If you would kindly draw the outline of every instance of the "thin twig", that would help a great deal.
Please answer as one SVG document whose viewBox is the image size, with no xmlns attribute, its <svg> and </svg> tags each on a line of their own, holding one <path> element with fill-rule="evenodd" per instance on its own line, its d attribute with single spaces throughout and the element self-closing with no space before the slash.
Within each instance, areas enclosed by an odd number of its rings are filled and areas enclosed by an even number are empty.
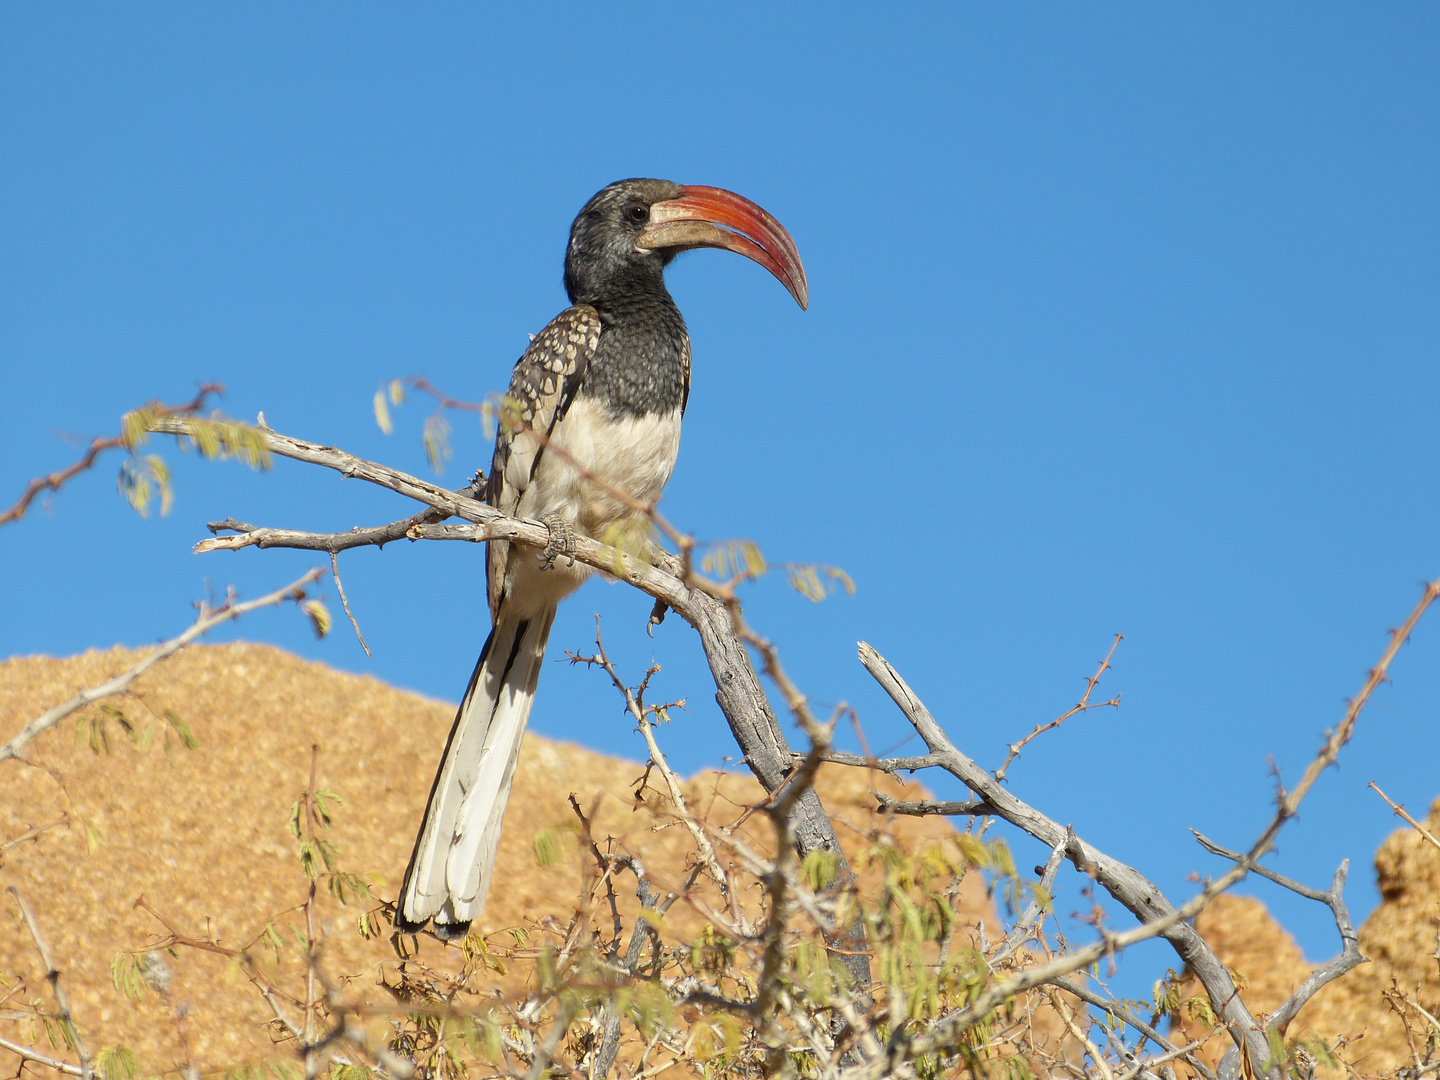
<svg viewBox="0 0 1440 1080">
<path fill-rule="evenodd" d="M 1193 1052 L 1202 1046 L 1208 1040 L 1209 1036 L 1197 1039 L 1181 1047 L 1175 1047 L 1153 1058 L 1137 1062 L 1128 1070 L 1115 1080 L 1133 1080 L 1143 1072 L 1178 1058 L 1183 1058 L 1194 1068 L 1199 1060 L 1193 1057 Z"/>
<path fill-rule="evenodd" d="M 72 1064 L 48 1057 L 30 1048 L 0 1037 L 0 1048 L 15 1054 L 25 1061 L 32 1061 L 36 1063 L 53 1069 L 63 1074 L 83 1077 L 87 1075 L 81 1068 Z"/>
<path fill-rule="evenodd" d="M 659 747 L 644 707 L 632 691 L 619 676 L 604 649 L 600 626 L 600 617 L 596 615 L 596 656 L 587 658 L 571 654 L 572 663 L 585 663 L 600 667 L 611 679 L 613 684 L 623 697 L 626 707 L 646 743 L 650 758 L 666 783 L 676 816 L 690 833 L 711 877 L 715 880 L 727 905 L 731 903 L 731 892 L 728 877 L 719 864 L 713 847 L 700 824 L 690 814 L 680 785 Z M 658 671 L 658 667 L 653 667 L 650 672 Z"/>
<path fill-rule="evenodd" d="M 306 996 L 303 1017 L 304 1040 L 306 1051 L 307 1074 L 313 1076 L 316 1064 L 313 1046 L 315 1040 L 316 980 L 316 929 L 315 906 L 317 887 L 316 877 L 311 875 L 304 907 L 306 923 L 306 973 L 305 984 Z M 304 835 L 311 845 L 315 845 L 315 827 L 317 816 L 316 800 L 318 757 L 318 744 L 312 744 L 309 781 L 303 797 Z M 317 849 L 315 857 L 320 857 Z"/>
<path fill-rule="evenodd" d="M 79 1058 L 79 1075 L 89 1080 L 92 1074 L 92 1059 L 75 1023 L 66 994 L 60 982 L 60 972 L 57 968 L 33 914 L 15 886 L 10 884 L 7 889 L 15 899 L 45 968 L 45 978 L 49 983 L 58 1008 L 60 1021 Z"/>
<path fill-rule="evenodd" d="M 1125 1024 L 1133 1028 L 1169 1054 L 1178 1050 L 1151 1026 L 1135 1017 L 1119 1003 L 1098 994 L 1081 984 L 1063 977 L 1052 979 L 1051 984 L 1072 995 L 1113 1015 Z M 1177 1052 L 1206 1080 L 1217 1080 L 1215 1073 L 1201 1061 L 1190 1056 L 1189 1052 L 1182 1048 Z"/>
<path fill-rule="evenodd" d="M 1368 786 L 1376 792 L 1391 808 L 1394 813 L 1399 816 L 1409 824 L 1426 840 L 1440 850 L 1440 841 L 1421 824 L 1404 810 L 1403 806 L 1392 801 L 1378 786 L 1375 782 L 1371 781 Z"/>
<path fill-rule="evenodd" d="M 1117 633 L 1109 651 L 1100 664 L 1094 675 L 1088 677 L 1085 690 L 1079 702 L 1053 721 L 1036 726 L 1032 732 L 1014 744 L 1009 745 L 1006 758 L 994 774 L 997 781 L 1004 782 L 1008 768 L 1026 745 L 1044 733 L 1057 728 L 1073 715 L 1092 709 L 1110 707 L 1119 708 L 1120 694 L 1106 702 L 1090 705 L 1089 699 L 1104 672 L 1111 668 L 1111 660 L 1123 636 Z"/>
<path fill-rule="evenodd" d="M 195 623 L 182 633 L 158 646 L 142 660 L 124 672 L 95 687 L 84 690 L 33 720 L 0 749 L 0 762 L 18 757 L 26 745 L 36 737 L 76 711 L 104 698 L 124 693 L 137 678 L 212 629 L 258 608 L 277 605 L 288 599 L 298 600 L 304 597 L 303 587 L 319 579 L 324 571 L 313 569 L 291 584 L 255 600 L 238 603 L 229 598 L 218 608 L 213 609 L 203 606 Z"/>
<path fill-rule="evenodd" d="M 363 649 L 368 658 L 373 658 L 350 607 L 338 570 L 338 553 L 331 551 L 332 575 L 337 586 L 337 590 L 342 602 L 342 606 Z"/>
<path fill-rule="evenodd" d="M 478 403 L 453 398 L 437 388 L 422 376 L 413 376 L 401 379 L 417 391 L 428 394 L 436 400 L 439 407 L 471 412 L 482 416 L 499 411 L 489 402 Z"/>
<path fill-rule="evenodd" d="M 1113 1075 L 1102 1053 L 1094 1044 L 1076 1022 L 1074 1013 L 1062 999 L 1058 990 L 1046 987 L 1046 995 L 1052 1007 L 1060 1017 L 1067 1030 L 1085 1049 L 1103 1080 L 1113 1080 Z"/>
<path fill-rule="evenodd" d="M 1066 840 L 1055 845 L 1044 867 L 1039 885 L 1046 895 L 1046 902 L 1042 903 L 1038 896 L 1034 896 L 1025 910 L 992 956 L 987 959 L 993 971 L 1022 945 L 1052 905 L 1048 902 L 1053 893 L 1055 879 L 1069 843 L 1074 837 L 1073 830 L 1069 830 Z"/>
<path fill-rule="evenodd" d="M 0 526 L 14 522 L 24 515 L 35 498 L 43 491 L 56 491 L 71 478 L 93 467 L 99 455 L 110 449 L 133 448 L 132 435 L 123 432 L 120 436 L 94 438 L 83 456 L 65 469 L 31 480 L 17 502 L 0 515 Z M 154 405 L 161 417 L 181 417 L 193 415 L 203 407 L 207 398 L 213 394 L 222 394 L 225 388 L 218 384 L 203 384 L 194 399 L 187 403 L 171 406 Z"/>
</svg>

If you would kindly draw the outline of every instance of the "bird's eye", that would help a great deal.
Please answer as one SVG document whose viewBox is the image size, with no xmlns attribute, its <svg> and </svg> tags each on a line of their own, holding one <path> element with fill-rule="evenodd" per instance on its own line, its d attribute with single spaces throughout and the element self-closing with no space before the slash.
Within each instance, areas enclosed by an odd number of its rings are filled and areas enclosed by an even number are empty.
<svg viewBox="0 0 1440 1080">
<path fill-rule="evenodd" d="M 638 223 L 642 223 L 647 221 L 649 217 L 649 210 L 647 206 L 635 205 L 628 208 L 628 215 L 632 222 Z"/>
</svg>

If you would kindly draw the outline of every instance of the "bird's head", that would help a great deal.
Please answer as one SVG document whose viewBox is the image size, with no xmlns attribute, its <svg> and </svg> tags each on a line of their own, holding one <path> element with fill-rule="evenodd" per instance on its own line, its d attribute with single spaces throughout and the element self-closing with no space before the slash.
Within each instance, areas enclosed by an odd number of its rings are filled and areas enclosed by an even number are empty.
<svg viewBox="0 0 1440 1080">
<path fill-rule="evenodd" d="M 565 262 L 565 286 L 573 303 L 602 303 L 608 296 L 663 286 L 661 272 L 678 251 L 701 247 L 723 248 L 741 254 L 767 268 L 787 289 L 803 309 L 808 305 L 808 285 L 796 246 L 784 227 L 756 203 L 721 188 L 681 185 L 657 179 L 628 179 L 608 185 L 589 200 L 573 222 Z"/>
</svg>

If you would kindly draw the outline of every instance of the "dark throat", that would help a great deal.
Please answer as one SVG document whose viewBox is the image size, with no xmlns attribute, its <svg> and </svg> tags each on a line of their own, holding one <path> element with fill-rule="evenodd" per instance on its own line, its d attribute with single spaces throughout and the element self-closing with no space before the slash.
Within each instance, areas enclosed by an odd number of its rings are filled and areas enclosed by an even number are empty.
<svg viewBox="0 0 1440 1080">
<path fill-rule="evenodd" d="M 579 396 L 599 401 L 616 417 L 671 413 L 684 410 L 688 397 L 690 366 L 689 340 L 684 318 L 661 281 L 640 289 L 619 291 L 587 301 L 600 313 L 603 327 L 597 349 L 586 370 Z"/>
</svg>

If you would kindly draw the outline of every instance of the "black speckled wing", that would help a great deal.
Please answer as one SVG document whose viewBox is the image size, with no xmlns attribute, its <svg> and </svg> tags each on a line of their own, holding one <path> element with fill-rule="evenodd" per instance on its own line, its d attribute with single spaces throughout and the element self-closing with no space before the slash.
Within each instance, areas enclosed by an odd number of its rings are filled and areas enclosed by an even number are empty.
<svg viewBox="0 0 1440 1080">
<path fill-rule="evenodd" d="M 526 487 L 535 474 L 545 450 L 544 442 L 527 433 L 527 428 L 549 436 L 571 405 L 598 346 L 602 327 L 600 316 L 590 305 L 576 305 L 562 312 L 537 335 L 514 367 L 485 492 L 485 502 L 508 514 L 514 514 Z M 490 541 L 487 552 L 487 572 L 492 620 L 497 614 L 509 545 L 504 541 Z"/>
</svg>

